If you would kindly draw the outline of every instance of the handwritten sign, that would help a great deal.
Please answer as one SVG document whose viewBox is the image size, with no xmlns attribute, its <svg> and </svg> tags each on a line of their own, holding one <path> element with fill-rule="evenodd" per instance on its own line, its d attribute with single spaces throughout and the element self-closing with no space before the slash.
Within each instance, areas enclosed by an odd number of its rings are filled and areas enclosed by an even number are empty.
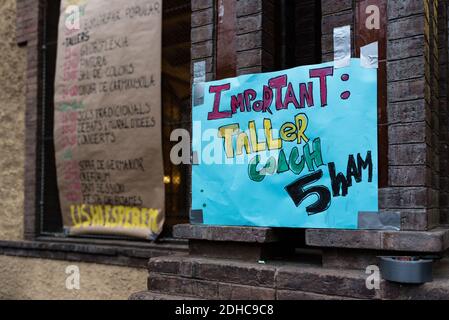
<svg viewBox="0 0 449 320">
<path fill-rule="evenodd" d="M 204 88 L 204 103 L 193 107 L 193 151 L 198 163 L 192 168 L 192 222 L 213 225 L 357 229 L 358 212 L 378 212 L 377 153 L 377 70 L 361 68 L 359 59 L 352 59 L 349 67 L 337 69 L 330 63 L 295 68 L 279 72 L 249 75 L 196 85 Z"/>
<path fill-rule="evenodd" d="M 55 85 L 55 125 L 54 130 L 58 183 L 64 226 L 68 234 L 112 234 L 154 239 L 161 231 L 164 220 L 164 195 L 161 130 L 161 27 L 162 3 L 158 0 L 136 0 L 124 2 L 120 0 L 62 0 L 59 28 L 57 66 Z"/>
</svg>

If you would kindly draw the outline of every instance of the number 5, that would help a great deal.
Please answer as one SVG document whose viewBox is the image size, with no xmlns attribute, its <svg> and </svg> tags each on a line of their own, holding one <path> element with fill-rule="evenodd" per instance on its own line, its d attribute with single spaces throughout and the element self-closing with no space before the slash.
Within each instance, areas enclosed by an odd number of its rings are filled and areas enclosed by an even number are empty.
<svg viewBox="0 0 449 320">
<path fill-rule="evenodd" d="M 316 182 L 322 178 L 323 174 L 322 170 L 318 170 L 318 171 L 300 178 L 285 187 L 285 189 L 297 207 L 307 198 L 312 195 L 317 195 L 318 199 L 315 203 L 306 207 L 306 211 L 309 216 L 320 213 L 327 210 L 331 203 L 331 194 L 328 188 L 324 186 L 317 186 L 306 188 L 309 185 Z"/>
</svg>

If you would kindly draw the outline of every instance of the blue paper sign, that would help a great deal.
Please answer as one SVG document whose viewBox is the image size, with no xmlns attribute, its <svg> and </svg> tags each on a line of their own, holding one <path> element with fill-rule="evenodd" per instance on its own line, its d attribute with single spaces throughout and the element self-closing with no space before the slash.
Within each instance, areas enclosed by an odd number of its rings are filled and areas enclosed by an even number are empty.
<svg viewBox="0 0 449 320">
<path fill-rule="evenodd" d="M 360 59 L 352 59 L 349 67 L 335 69 L 331 63 L 299 67 L 283 71 L 249 75 L 194 85 L 194 95 L 200 95 L 201 99 L 193 98 L 193 139 L 192 146 L 195 162 L 192 168 L 192 201 L 191 222 L 212 225 L 276 227 L 356 229 L 359 212 L 378 212 L 377 97 L 377 70 L 360 67 Z"/>
</svg>

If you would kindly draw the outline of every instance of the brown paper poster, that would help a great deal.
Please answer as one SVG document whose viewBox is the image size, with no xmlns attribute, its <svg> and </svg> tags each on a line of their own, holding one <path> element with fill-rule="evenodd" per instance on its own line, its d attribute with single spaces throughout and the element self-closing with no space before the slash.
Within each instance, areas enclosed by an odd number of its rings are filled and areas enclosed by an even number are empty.
<svg viewBox="0 0 449 320">
<path fill-rule="evenodd" d="M 55 125 L 54 129 L 58 182 L 64 226 L 69 235 L 89 234 L 110 234 L 155 239 L 161 231 L 164 221 L 164 196 L 161 125 L 161 38 L 162 0 L 62 0 L 59 28 L 57 66 L 55 85 Z"/>
</svg>

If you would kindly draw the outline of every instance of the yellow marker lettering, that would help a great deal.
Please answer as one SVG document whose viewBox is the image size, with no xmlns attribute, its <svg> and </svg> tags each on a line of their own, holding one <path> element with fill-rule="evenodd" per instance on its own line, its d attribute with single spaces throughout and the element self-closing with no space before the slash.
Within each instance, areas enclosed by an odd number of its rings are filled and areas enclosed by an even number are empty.
<svg viewBox="0 0 449 320">
<path fill-rule="evenodd" d="M 249 141 L 249 139 L 246 133 L 244 132 L 243 132 L 239 134 L 237 138 L 236 154 L 238 155 L 242 155 L 243 153 L 243 148 L 245 148 L 246 154 L 250 154 L 251 152 Z"/>
<path fill-rule="evenodd" d="M 266 149 L 266 143 L 264 142 L 258 142 L 257 133 L 255 123 L 255 121 L 250 121 L 248 127 L 249 125 L 250 139 L 253 152 L 258 152 L 265 151 Z"/>
<path fill-rule="evenodd" d="M 75 214 L 75 210 L 78 209 L 78 206 L 72 205 L 71 204 L 70 209 L 72 221 L 72 223 L 75 228 L 79 228 L 81 225 L 81 220 L 76 219 Z M 78 215 L 79 217 L 79 214 Z"/>
<path fill-rule="evenodd" d="M 82 204 L 80 208 L 81 212 L 81 216 L 85 219 L 81 219 L 85 221 L 82 224 L 83 227 L 88 227 L 91 223 L 91 218 L 87 211 L 86 210 L 86 205 Z"/>
<path fill-rule="evenodd" d="M 270 119 L 264 119 L 264 125 L 265 133 L 269 150 L 278 150 L 282 148 L 282 140 L 278 138 L 279 139 L 273 139 L 272 130 L 272 124 Z"/>
<path fill-rule="evenodd" d="M 106 205 L 105 208 L 104 212 L 105 220 L 105 224 L 104 222 L 105 227 L 110 227 L 110 221 L 111 207 L 110 205 Z"/>
<path fill-rule="evenodd" d="M 89 227 L 97 227 L 99 226 L 109 228 L 119 227 L 128 228 L 150 229 L 154 233 L 158 233 L 160 230 L 160 226 L 163 218 L 159 210 L 153 209 L 133 207 L 102 205 L 70 205 L 70 213 L 74 228 Z"/>
<path fill-rule="evenodd" d="M 147 216 L 148 210 L 147 208 L 142 208 L 141 211 L 141 222 L 140 227 L 142 228 L 146 228 L 148 224 L 147 220 L 148 218 L 148 214 Z"/>
<path fill-rule="evenodd" d="M 114 205 L 111 209 L 111 216 L 109 222 L 109 226 L 113 228 L 117 226 L 118 222 L 118 208 L 115 206 Z"/>
<path fill-rule="evenodd" d="M 119 206 L 117 207 L 118 215 L 118 220 L 117 225 L 118 227 L 125 226 L 126 220 L 125 222 L 126 217 L 125 208 L 124 206 Z"/>
<path fill-rule="evenodd" d="M 158 221 L 159 214 L 158 210 L 152 209 L 151 208 L 149 212 L 150 218 L 150 228 L 153 233 L 157 233 L 159 232 Z"/>
<path fill-rule="evenodd" d="M 93 209 L 92 221 L 92 225 L 95 226 L 104 226 L 103 207 L 101 206 L 95 206 Z"/>
<path fill-rule="evenodd" d="M 141 213 L 140 209 L 136 208 L 132 208 L 132 225 L 134 228 L 138 228 L 140 227 L 140 223 Z"/>
<path fill-rule="evenodd" d="M 306 144 L 309 140 L 305 133 L 306 130 L 308 126 L 308 119 L 306 115 L 301 113 L 302 114 L 298 114 L 295 118 L 295 122 L 297 127 L 298 134 L 297 132 L 297 143 L 300 144 L 303 139 Z"/>
<path fill-rule="evenodd" d="M 124 226 L 126 228 L 132 228 L 131 220 L 132 218 L 132 208 L 128 207 L 125 207 L 125 216 L 126 218 Z"/>
<path fill-rule="evenodd" d="M 239 130 L 239 125 L 237 124 L 232 124 L 230 125 L 224 126 L 219 128 L 218 131 L 218 137 L 224 139 L 225 151 L 227 157 L 229 158 L 233 158 L 234 156 L 234 152 L 233 147 L 232 138 Z"/>
<path fill-rule="evenodd" d="M 289 122 L 287 123 L 286 123 L 281 126 L 280 133 L 281 139 L 287 142 L 292 142 L 296 140 L 297 139 L 296 128 L 295 124 Z"/>
</svg>

